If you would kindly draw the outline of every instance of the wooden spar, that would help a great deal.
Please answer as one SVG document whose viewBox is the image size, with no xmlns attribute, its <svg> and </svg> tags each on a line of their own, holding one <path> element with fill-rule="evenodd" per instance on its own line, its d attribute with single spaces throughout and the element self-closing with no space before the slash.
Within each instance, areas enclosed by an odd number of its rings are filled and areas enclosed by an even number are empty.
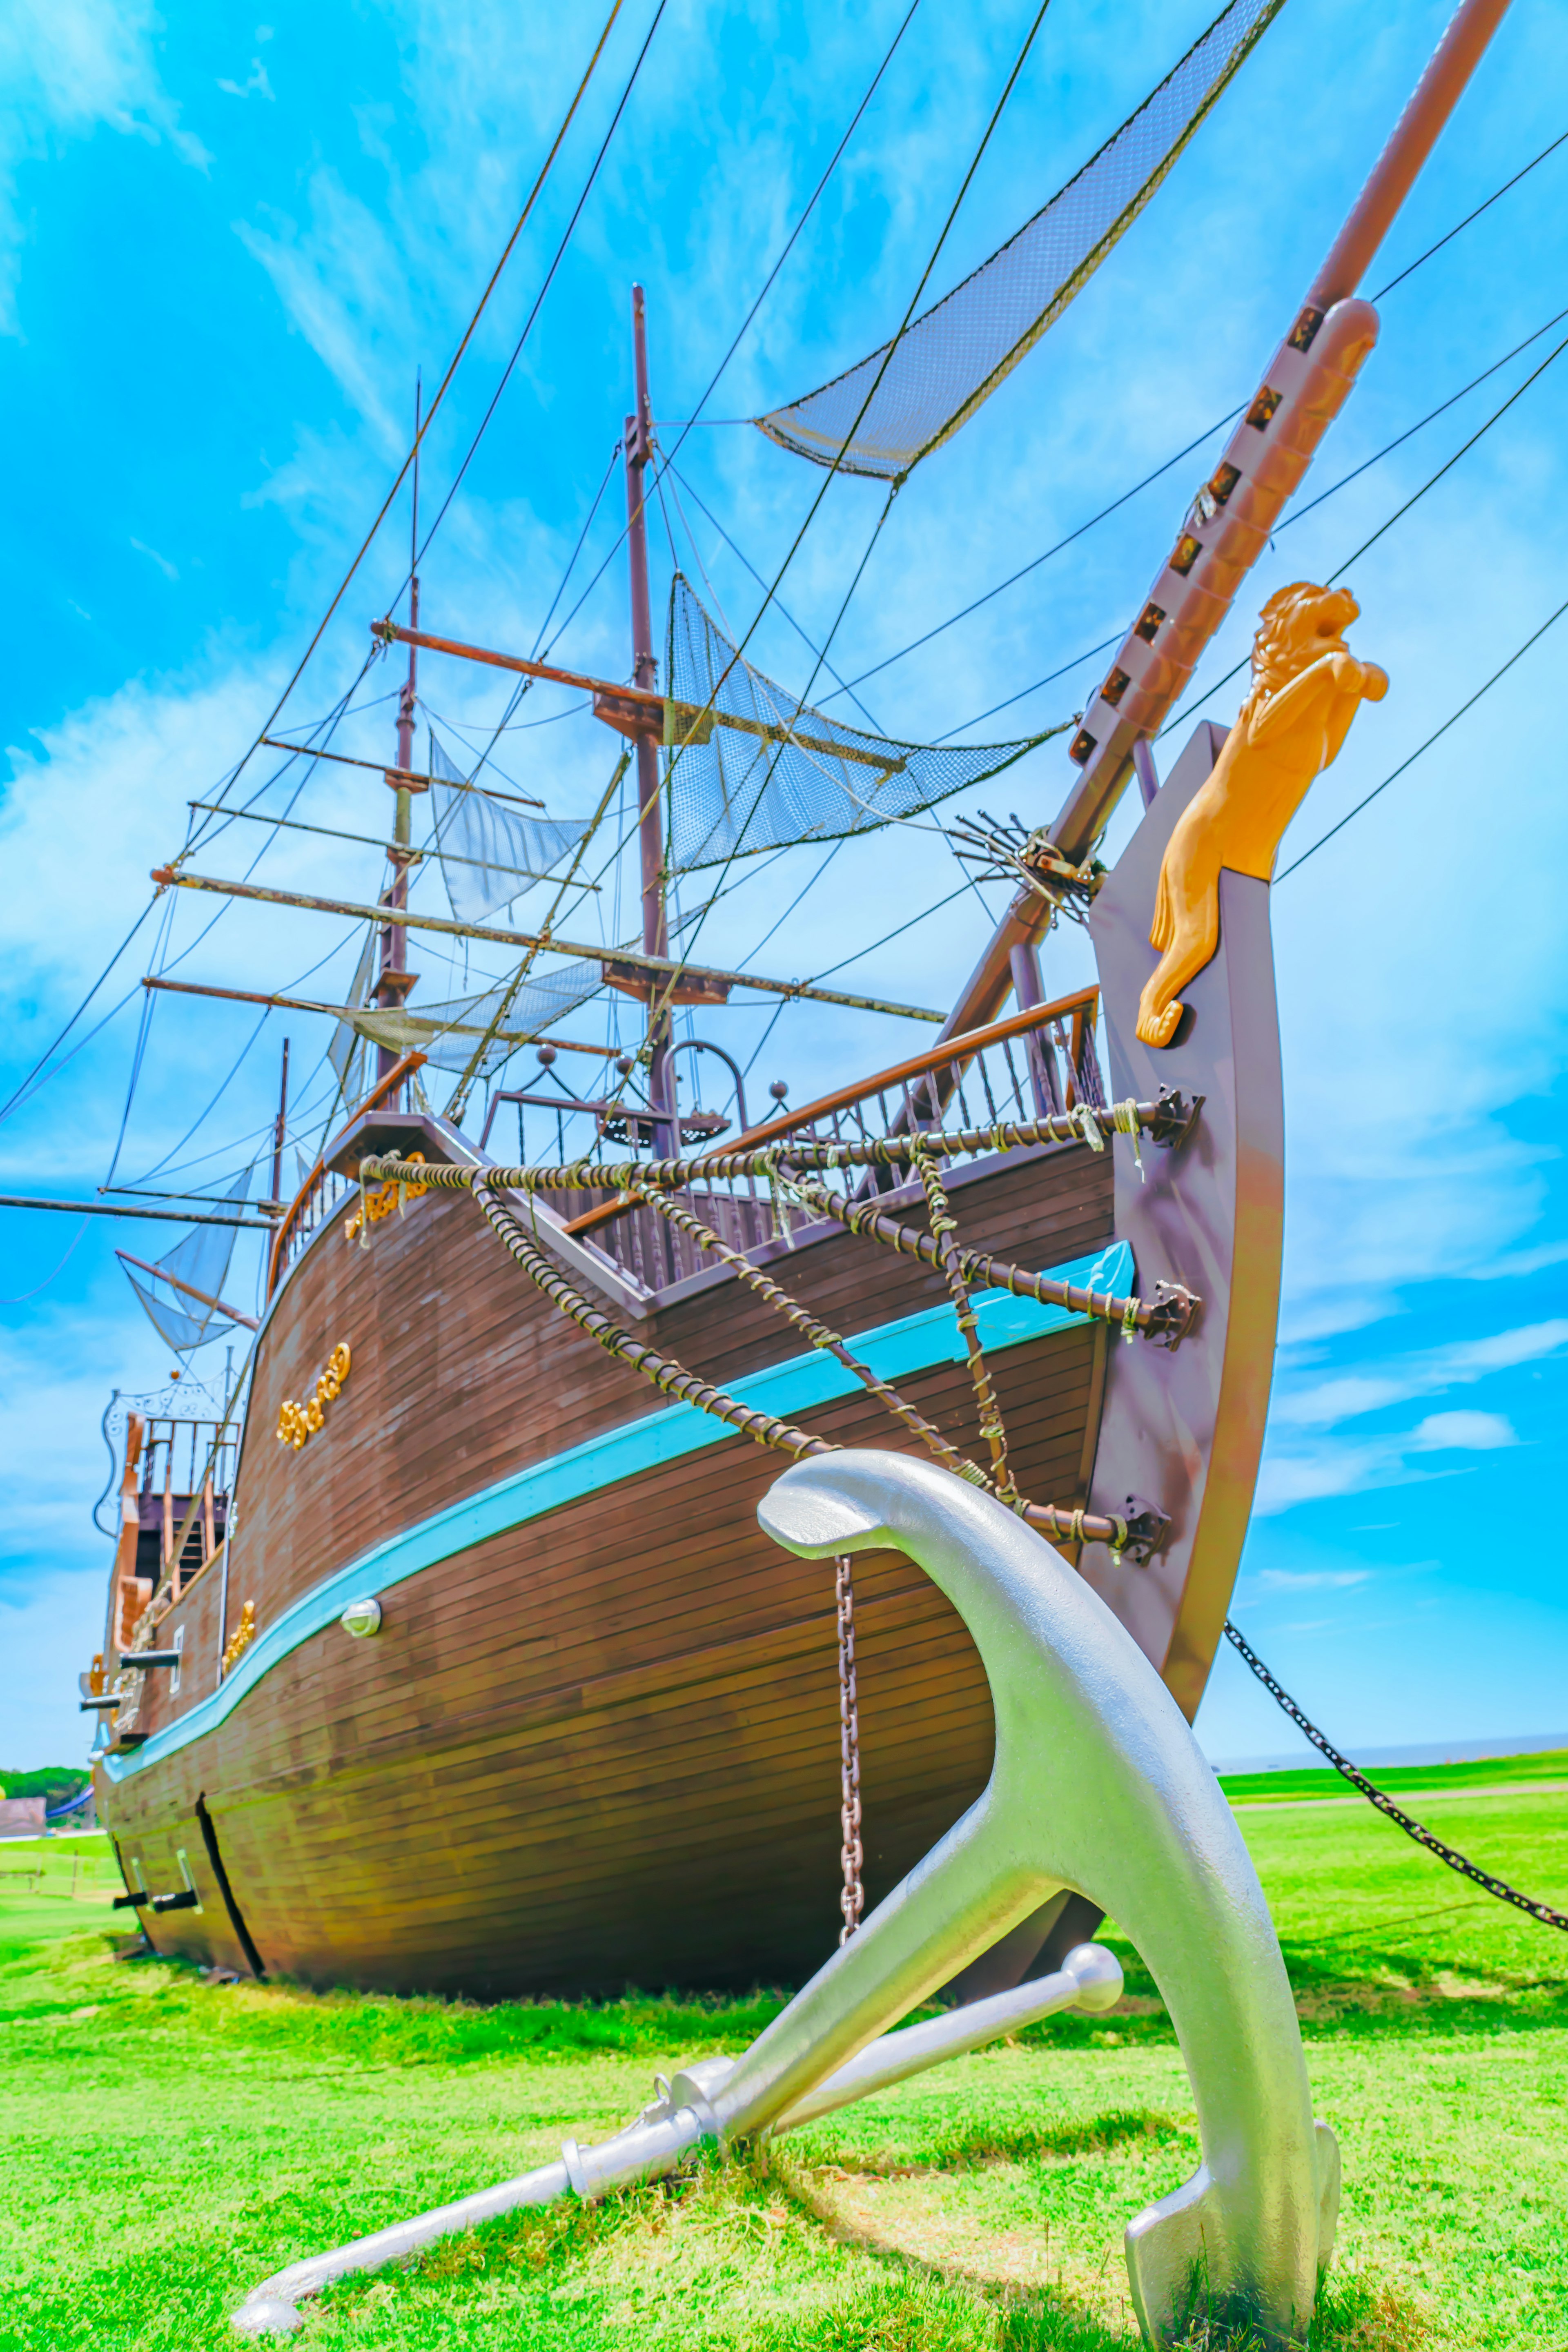
<svg viewBox="0 0 1568 2352">
<path fill-rule="evenodd" d="M 1307 294 L 1307 304 L 1322 311 L 1353 294 L 1506 11 L 1510 0 L 1465 0 L 1455 13 L 1384 150 Z"/>
<path fill-rule="evenodd" d="M 405 627 L 388 618 L 372 624 L 372 635 L 384 644 L 412 642 L 422 648 L 531 677 L 571 686 L 589 693 L 613 696 L 646 710 L 648 728 L 662 732 L 663 697 L 529 658 L 509 655 Z"/>
<path fill-rule="evenodd" d="M 623 453 L 627 516 L 627 541 L 634 685 L 639 694 L 654 696 L 658 673 L 653 644 L 646 513 L 647 469 L 651 453 L 651 410 L 648 397 L 644 289 L 634 283 L 632 296 L 635 414 L 626 418 Z M 669 946 L 665 896 L 665 849 L 658 738 L 641 726 L 633 738 L 637 769 L 643 949 L 646 955 L 667 959 Z M 647 1006 L 647 1097 L 652 1118 L 652 1144 L 656 1156 L 673 1156 L 679 1148 L 670 1053 L 673 1025 L 668 990 L 660 992 L 649 983 Z"/>
<path fill-rule="evenodd" d="M 352 1023 L 357 1014 L 368 1009 L 205 984 L 176 982 L 158 976 L 146 976 L 142 987 L 228 1001 L 235 1001 L 320 1013 Z M 563 1038 L 542 1032 L 499 1031 L 495 1034 L 506 1043 L 520 1045 L 546 1041 L 556 1049 L 610 1058 L 621 1050 L 615 1045 L 597 1045 Z M 432 1021 L 427 1024 L 434 1033 L 480 1036 L 490 1033 L 474 1024 L 439 1024 Z M 406 1017 L 423 1019 L 416 1013 Z"/>
<path fill-rule="evenodd" d="M 258 1328 L 258 1319 L 232 1307 L 220 1299 L 197 1288 L 182 1278 L 168 1274 L 162 1268 L 124 1251 L 117 1251 L 116 1255 L 124 1263 L 132 1265 L 174 1288 L 224 1315 L 235 1323 L 253 1331 Z"/>
<path fill-rule="evenodd" d="M 384 643 L 409 642 L 425 649 L 577 688 L 595 697 L 595 716 L 634 740 L 646 731 L 655 741 L 665 739 L 667 729 L 676 745 L 689 740 L 705 741 L 713 725 L 888 774 L 904 772 L 907 761 L 831 739 L 801 733 L 792 726 L 766 722 L 746 715 L 717 710 L 710 704 L 699 706 L 637 688 L 420 632 L 384 620 L 373 625 L 373 634 Z"/>
<path fill-rule="evenodd" d="M 277 1286 L 284 1245 L 311 1189 L 323 1172 L 326 1163 L 324 1156 L 313 1166 L 277 1227 L 268 1261 L 266 1296 L 269 1301 Z M 426 1055 L 417 1051 L 403 1054 L 351 1113 L 346 1126 L 375 1108 L 426 1064 Z"/>
<path fill-rule="evenodd" d="M 1331 330 L 1318 340 L 1327 311 L 1352 296 L 1503 16 L 1509 0 L 1462 0 L 1269 366 L 1269 374 L 1226 451 L 1225 461 L 1190 509 L 1177 545 L 1183 564 L 1163 566 L 1099 693 L 1090 698 L 1069 756 L 1081 764 L 1049 834 L 1058 851 L 1072 863 L 1087 857 L 1109 821 L 1133 771 L 1131 741 L 1161 732 L 1202 648 L 1213 636 L 1350 388 L 1365 348 L 1334 348 Z M 964 1030 L 998 1012 L 1011 988 L 1010 950 L 1042 939 L 1054 919 L 1053 903 L 1026 892 L 1005 912 L 948 1018 L 948 1030 Z M 1377 319 L 1368 304 L 1363 321 L 1374 334 Z"/>
<path fill-rule="evenodd" d="M 295 830 L 388 852 L 393 845 L 374 836 L 358 835 L 247 808 L 228 808 L 220 803 L 190 801 L 189 808 L 284 829 Z M 444 864 L 455 863 L 512 875 L 531 880 L 546 881 L 552 878 L 549 874 L 506 865 L 494 860 L 465 858 L 441 845 L 434 852 Z M 431 853 L 409 848 L 405 853 L 411 864 L 424 862 Z M 585 891 L 600 892 L 601 885 L 582 880 L 574 886 Z"/>
<path fill-rule="evenodd" d="M 314 746 L 290 743 L 285 740 L 265 735 L 258 740 L 267 746 L 280 749 L 314 761 L 321 760 L 355 766 L 384 776 L 394 784 L 403 784 L 414 790 L 424 790 L 436 782 L 453 791 L 483 791 L 492 798 L 513 800 L 526 806 L 543 809 L 545 803 L 531 796 L 443 777 L 347 755 Z M 436 641 L 418 635 L 411 641 L 427 646 Z M 221 814 L 235 815 L 249 813 L 223 807 Z M 407 634 L 398 629 L 393 633 L 401 638 Z M 210 804 L 192 803 L 192 806 L 206 806 Z M 392 629 L 389 622 L 382 627 Z"/>
<path fill-rule="evenodd" d="M 117 1206 L 107 1202 L 90 1202 L 28 1196 L 0 1195 L 0 1208 L 61 1212 L 75 1214 L 216 1225 L 272 1232 L 271 1220 L 198 1213 L 174 1207 L 163 1209 Z"/>
<path fill-rule="evenodd" d="M 741 1134 L 726 1148 L 730 1152 L 763 1147 L 881 1091 L 902 1087 L 921 1076 L 1043 1025 L 1048 1020 L 1072 1017 L 1075 1042 L 1081 1036 L 1081 1026 L 1093 1018 L 1100 992 L 1096 985 L 1048 1003 L 1037 1003 L 958 1037 Z M 572 1220 L 564 1229 L 574 1235 L 590 1232 L 614 1220 L 638 1203 L 632 1194 L 620 1193 Z M 585 1184 L 591 1181 L 591 1171 L 586 1171 Z"/>
<path fill-rule="evenodd" d="M 152 869 L 151 877 L 161 887 L 180 887 L 383 924 L 393 923 L 447 935 L 488 940 L 523 950 L 543 946 L 567 956 L 633 966 L 783 996 L 831 1003 L 900 1017 L 941 1024 L 942 1016 L 931 1009 L 827 990 L 805 982 L 773 979 L 638 953 L 618 948 L 566 940 L 390 908 L 344 901 L 179 871 L 170 866 Z"/>
</svg>

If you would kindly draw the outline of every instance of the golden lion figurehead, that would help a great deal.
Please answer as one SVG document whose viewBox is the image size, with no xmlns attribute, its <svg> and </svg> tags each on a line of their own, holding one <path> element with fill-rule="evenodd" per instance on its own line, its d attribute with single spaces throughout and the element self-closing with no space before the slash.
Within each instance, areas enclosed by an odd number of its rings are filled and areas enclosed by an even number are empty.
<svg viewBox="0 0 1568 2352">
<path fill-rule="evenodd" d="M 1278 590 L 1263 606 L 1252 652 L 1252 695 L 1268 698 L 1325 653 L 1344 650 L 1343 633 L 1360 615 L 1360 606 L 1348 589 L 1321 587 L 1302 581 Z"/>
<path fill-rule="evenodd" d="M 1280 838 L 1315 776 L 1336 756 L 1361 701 L 1381 699 L 1388 686 L 1384 672 L 1350 654 L 1342 632 L 1359 617 L 1359 604 L 1348 590 L 1298 582 L 1277 592 L 1264 606 L 1254 642 L 1251 687 L 1212 772 L 1172 830 L 1161 867 L 1149 942 L 1163 954 L 1142 992 L 1135 1033 L 1143 1043 L 1161 1048 L 1172 1044 L 1184 1010 L 1180 992 L 1213 958 L 1219 940 L 1219 879 L 1222 869 L 1268 882 Z"/>
</svg>

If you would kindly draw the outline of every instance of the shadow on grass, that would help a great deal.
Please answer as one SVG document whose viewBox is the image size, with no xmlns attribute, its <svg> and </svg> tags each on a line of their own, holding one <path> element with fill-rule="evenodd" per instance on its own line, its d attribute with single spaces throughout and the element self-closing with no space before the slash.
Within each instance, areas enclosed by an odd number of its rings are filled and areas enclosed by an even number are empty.
<svg viewBox="0 0 1568 2352">
<path fill-rule="evenodd" d="M 1067 2158 L 1104 2152 L 1138 2138 L 1166 2145 L 1182 2137 L 1180 2126 L 1171 2118 L 1146 2109 L 1122 2109 L 1080 2122 L 1050 2124 L 1021 2118 L 1001 2119 L 966 2118 L 933 2125 L 897 2148 L 870 2151 L 812 2140 L 807 2161 L 851 2175 L 882 2178 L 904 2178 L 994 2163 L 1031 2161 L 1046 2157 Z"/>
<path fill-rule="evenodd" d="M 1109 2324 L 1094 2316 L 1064 2290 L 999 2295 L 959 2285 L 909 2262 L 885 2258 L 887 2272 L 824 2311 L 745 2333 L 745 2352 L 1142 2352 L 1142 2339 L 1135 2325 Z M 1388 2285 L 1351 2277 L 1323 2286 L 1309 2339 L 1311 2352 L 1425 2352 L 1430 2335 L 1426 2320 Z M 1262 2352 L 1262 2339 L 1251 2325 L 1229 2326 L 1198 2315 L 1171 2343 L 1172 2352 Z"/>
</svg>

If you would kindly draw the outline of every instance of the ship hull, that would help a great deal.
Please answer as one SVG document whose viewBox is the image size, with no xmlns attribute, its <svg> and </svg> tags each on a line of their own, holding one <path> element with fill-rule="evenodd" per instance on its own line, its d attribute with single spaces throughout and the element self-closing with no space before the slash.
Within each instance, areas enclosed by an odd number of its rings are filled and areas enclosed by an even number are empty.
<svg viewBox="0 0 1568 2352">
<path fill-rule="evenodd" d="M 839 1688 L 832 1569 L 784 1555 L 760 1533 L 755 1509 L 782 1461 L 690 1406 L 668 1403 L 536 1291 L 464 1192 L 432 1192 L 352 1241 L 353 1193 L 322 1219 L 278 1288 L 259 1339 L 226 1549 L 159 1620 L 157 1640 L 184 1643 L 179 1682 L 150 1673 L 100 1768 L 100 1803 L 131 1886 L 196 1899 L 139 1914 L 158 1948 L 310 1982 L 490 1996 L 799 1982 L 828 1956 L 839 1926 Z M 1169 1052 L 1130 1044 L 1163 845 L 1224 739 L 1201 727 L 1100 898 L 1093 920 L 1117 1090 L 1204 1097 L 1199 1118 L 1175 1148 L 1062 1144 L 974 1160 L 950 1180 L 961 1242 L 1026 1266 L 1150 1297 L 1163 1279 L 1199 1294 L 1195 1323 L 1174 1351 L 999 1292 L 982 1301 L 981 1326 L 1022 1492 L 1037 1500 L 1117 1514 L 1149 1506 L 1169 1524 L 1145 1564 L 1090 1543 L 1066 1552 L 1137 1638 L 1191 1717 L 1219 1640 L 1258 1470 L 1274 1344 L 1282 1205 L 1281 1094 L 1265 883 L 1222 876 L 1220 951 L 1188 992 L 1194 1014 Z M 867 1902 L 889 1893 L 984 1789 L 994 1748 L 990 1693 L 964 1627 L 911 1562 L 894 1553 L 856 1560 Z M 683 1272 L 651 1295 L 539 1203 L 540 1239 L 602 1309 L 724 1390 L 841 1444 L 913 1445 L 876 1401 L 721 1266 Z M 978 1450 L 974 1400 L 951 1302 L 931 1269 L 826 1222 L 750 1252 L 966 1452 Z M 306 1398 L 341 1341 L 353 1370 L 301 1447 L 274 1435 L 283 1402 Z M 995 1962 L 1009 1981 L 1034 1964 L 1051 1923 L 1042 1916 Z M 379 1601 L 382 1629 L 361 1639 L 340 1622 L 356 1599 Z M 256 1640 L 221 1665 L 248 1605 Z M 921 1223 L 918 1186 L 884 1204 Z"/>
<path fill-rule="evenodd" d="M 185 1627 L 179 1692 L 150 1687 L 105 1801 L 124 1867 L 155 1894 L 195 1879 L 202 1906 L 143 1917 L 157 1946 L 238 1966 L 246 1937 L 268 1969 L 312 1981 L 488 1994 L 798 1980 L 833 1948 L 840 1874 L 837 1642 L 832 1570 L 780 1553 L 755 1520 L 779 1457 L 654 1392 L 553 1310 L 510 1262 L 468 1197 L 433 1193 L 377 1230 L 367 1251 L 343 1237 L 351 1202 L 312 1238 L 262 1337 L 237 1485 L 231 1556 L 195 1581 L 158 1629 L 164 1643 Z M 868 1900 L 888 1892 L 984 1788 L 993 1750 L 990 1698 L 973 1648 L 954 1612 L 905 1559 L 890 1554 L 856 1563 Z M 960 1444 L 973 1444 L 973 1397 L 938 1277 L 838 1229 L 802 1236 L 774 1275 L 835 1328 L 943 1359 L 901 1375 L 900 1391 Z M 1071 1502 L 1085 1498 L 1106 1349 L 1104 1328 L 1009 1300 L 992 1359 L 1024 1491 Z M 1110 1158 L 1074 1145 L 973 1171 L 953 1190 L 964 1240 L 1085 1274 L 1111 1241 Z M 825 1363 L 731 1278 L 658 1314 L 653 1343 L 743 1395 L 760 1377 L 775 1402 Z M 342 1339 L 353 1369 L 319 1430 L 298 1452 L 271 1434 L 282 1400 L 302 1395 Z M 860 1389 L 790 1417 L 849 1444 L 910 1442 Z M 261 1634 L 219 1683 L 220 1637 L 250 1601 Z M 356 1639 L 339 1622 L 359 1587 L 381 1601 L 382 1630 Z"/>
</svg>

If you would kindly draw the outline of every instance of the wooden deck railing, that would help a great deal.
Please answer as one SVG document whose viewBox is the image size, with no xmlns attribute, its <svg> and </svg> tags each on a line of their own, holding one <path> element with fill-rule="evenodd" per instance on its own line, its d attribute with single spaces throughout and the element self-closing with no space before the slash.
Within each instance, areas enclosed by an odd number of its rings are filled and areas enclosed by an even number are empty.
<svg viewBox="0 0 1568 2352">
<path fill-rule="evenodd" d="M 778 1116 L 734 1139 L 716 1140 L 715 1150 L 764 1148 L 796 1137 L 820 1142 L 865 1142 L 896 1131 L 937 1126 L 983 1129 L 1108 1101 L 1094 1040 L 1099 990 L 1091 986 L 1048 1003 L 1024 1009 Z M 715 1257 L 652 1211 L 616 1200 L 587 1205 L 584 1196 L 584 1208 L 567 1223 L 569 1232 L 592 1238 L 628 1273 L 650 1289 L 661 1288 L 716 1264 Z M 749 1250 L 773 1238 L 781 1225 L 811 1223 L 808 1213 L 773 1198 L 764 1179 L 749 1177 L 708 1182 L 679 1196 L 731 1249 Z M 559 1208 L 569 1196 L 555 1194 L 552 1202 Z"/>
</svg>

